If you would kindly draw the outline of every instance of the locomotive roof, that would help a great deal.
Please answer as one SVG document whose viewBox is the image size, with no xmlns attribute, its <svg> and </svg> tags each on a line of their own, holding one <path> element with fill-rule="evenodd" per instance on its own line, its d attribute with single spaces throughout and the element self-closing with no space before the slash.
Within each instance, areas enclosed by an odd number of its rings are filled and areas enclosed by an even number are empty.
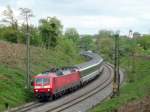
<svg viewBox="0 0 150 112">
<path fill-rule="evenodd" d="M 54 73 L 50 73 L 46 74 L 39 74 L 33 77 L 36 78 L 41 78 L 52 77 L 56 77 L 56 74 Z"/>
<path fill-rule="evenodd" d="M 57 77 L 70 74 L 71 73 L 76 71 L 77 69 L 77 67 L 64 67 L 62 68 L 56 69 L 55 71 L 49 70 L 46 71 L 41 73 L 42 74 L 39 74 L 35 76 L 34 77 L 34 78 L 38 78 L 49 77 Z"/>
</svg>

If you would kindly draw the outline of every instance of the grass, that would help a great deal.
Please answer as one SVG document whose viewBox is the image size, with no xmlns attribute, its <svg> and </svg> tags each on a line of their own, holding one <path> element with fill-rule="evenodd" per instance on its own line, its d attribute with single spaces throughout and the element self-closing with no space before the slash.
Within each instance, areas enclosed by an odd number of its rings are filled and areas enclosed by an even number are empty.
<svg viewBox="0 0 150 112">
<path fill-rule="evenodd" d="M 33 98 L 30 92 L 29 92 L 24 88 L 25 84 L 25 78 L 23 71 L 9 68 L 5 66 L 1 65 L 0 66 L 0 111 L 4 110 L 5 108 L 5 103 L 8 103 L 11 107 L 15 106 L 19 104 L 22 104 L 29 101 Z"/>
<path fill-rule="evenodd" d="M 30 101 L 33 100 L 33 94 L 32 92 L 25 89 L 26 69 L 26 46 L 22 44 L 14 44 L 3 41 L 0 41 L 0 111 L 3 111 L 5 108 L 5 103 L 8 103 L 10 107 L 14 107 Z M 65 45 L 61 44 L 55 48 L 51 49 L 44 49 L 39 47 L 35 47 L 31 46 L 31 75 L 34 75 L 52 67 L 71 66 L 78 63 L 82 63 L 84 60 L 85 62 L 84 58 L 79 55 L 79 51 L 72 43 L 70 46 L 69 42 L 65 41 L 64 40 Z"/>
<path fill-rule="evenodd" d="M 129 65 L 130 65 L 131 61 L 126 57 L 125 57 L 121 59 L 122 67 L 123 67 L 127 70 L 128 74 L 127 76 L 127 80 L 124 84 L 120 90 L 120 96 L 113 99 L 107 100 L 103 102 L 92 109 L 88 111 L 93 112 L 111 112 L 123 105 L 129 102 L 141 99 L 142 98 L 145 96 L 150 94 L 150 62 L 149 60 L 145 60 L 143 59 L 137 58 L 135 64 L 135 73 L 132 73 L 131 71 L 132 67 L 128 65 L 129 62 Z"/>
</svg>

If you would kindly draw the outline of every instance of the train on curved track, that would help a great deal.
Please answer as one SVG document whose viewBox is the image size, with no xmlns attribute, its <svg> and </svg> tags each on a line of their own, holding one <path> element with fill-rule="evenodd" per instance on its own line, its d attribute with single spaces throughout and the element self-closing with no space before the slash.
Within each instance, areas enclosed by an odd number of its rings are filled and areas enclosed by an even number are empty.
<svg viewBox="0 0 150 112">
<path fill-rule="evenodd" d="M 56 69 L 52 69 L 44 72 L 33 77 L 34 78 L 33 87 L 35 97 L 41 100 L 54 99 L 58 96 L 60 96 L 68 92 L 81 87 L 81 86 L 85 85 L 92 80 L 99 76 L 103 69 L 103 59 L 97 54 L 93 53 L 89 51 L 85 51 L 80 54 L 90 59 L 88 60 L 90 61 L 80 64 L 76 65 L 72 67 L 67 67 Z"/>
</svg>

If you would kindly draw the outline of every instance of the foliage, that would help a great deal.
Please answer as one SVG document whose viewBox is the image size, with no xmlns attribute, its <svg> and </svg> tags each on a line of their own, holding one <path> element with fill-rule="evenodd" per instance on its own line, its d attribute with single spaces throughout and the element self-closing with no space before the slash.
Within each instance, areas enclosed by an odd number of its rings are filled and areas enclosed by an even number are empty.
<svg viewBox="0 0 150 112">
<path fill-rule="evenodd" d="M 10 107 L 12 107 L 16 105 L 20 104 L 20 105 L 26 102 L 32 101 L 30 100 L 33 99 L 33 94 L 32 96 L 33 92 L 31 95 L 31 92 L 26 92 L 28 91 L 24 88 L 25 82 L 25 76 L 23 71 L 15 69 L 10 68 L 4 65 L 0 65 L 0 89 L 1 87 L 0 96 L 0 111 L 3 111 L 5 108 L 5 103 L 8 103 Z"/>
<path fill-rule="evenodd" d="M 0 39 L 8 41 L 15 43 L 17 43 L 17 36 L 16 32 L 17 34 L 16 30 L 11 27 L 3 27 L 1 28 L 0 29 L 1 29 L 0 32 L 0 37 L 1 35 Z"/>
<path fill-rule="evenodd" d="M 62 34 L 62 26 L 60 21 L 55 17 L 49 17 L 46 19 L 42 19 L 38 22 L 40 22 L 39 28 L 39 32 L 40 31 L 42 36 L 42 40 L 46 46 L 46 48 L 53 47 L 55 47 L 56 46 L 58 37 L 60 37 Z"/>
<path fill-rule="evenodd" d="M 137 100 L 145 96 L 150 94 L 150 90 L 149 86 L 150 84 L 150 80 L 149 82 L 150 76 L 147 74 L 150 74 L 150 61 L 145 56 L 145 58 L 143 57 L 141 58 L 137 56 L 141 56 L 148 52 L 149 47 L 150 46 L 146 47 L 150 41 L 150 40 L 149 36 L 142 36 L 144 37 L 129 39 L 125 37 L 120 37 L 120 43 L 119 47 L 120 51 L 120 66 L 125 69 L 127 74 L 125 74 L 127 79 L 123 86 L 120 89 L 120 96 L 116 97 L 117 98 L 107 100 L 98 105 L 93 109 L 92 109 L 88 111 L 95 112 L 110 112 L 115 110 L 120 107 L 120 106 L 132 101 L 133 100 Z M 134 72 L 132 71 L 133 69 L 133 62 L 134 64 Z M 102 53 L 106 53 L 107 55 L 107 51 Z M 107 57 L 110 59 L 111 61 L 111 57 Z M 106 43 L 105 46 L 103 47 L 107 47 Z"/>
<path fill-rule="evenodd" d="M 113 58 L 114 48 L 114 42 L 113 38 L 109 37 L 100 37 L 102 38 L 98 38 L 96 42 L 97 46 L 97 50 L 101 55 L 105 55 L 102 57 L 105 57 L 107 59 L 111 58 L 112 59 Z"/>
<path fill-rule="evenodd" d="M 36 46 L 40 46 L 42 42 L 42 37 L 41 39 L 40 32 L 37 30 L 39 29 L 33 26 L 30 26 L 30 44 Z"/>
<path fill-rule="evenodd" d="M 150 83 L 149 78 L 150 80 L 150 75 L 147 74 L 150 74 L 150 62 L 144 59 L 137 58 L 136 61 L 136 67 L 135 74 L 137 75 L 134 75 L 135 81 L 131 83 L 132 82 L 126 82 L 122 87 L 120 90 L 120 96 L 117 97 L 112 99 L 107 100 L 103 102 L 99 105 L 98 105 L 93 109 L 90 110 L 90 112 L 110 112 L 118 108 L 122 105 L 127 104 L 125 103 L 130 102 L 134 100 L 137 100 L 145 96 L 150 94 L 150 89 L 149 87 Z M 122 58 L 122 66 L 128 70 L 127 67 L 128 61 L 128 57 L 124 57 L 126 58 Z M 129 80 L 134 77 L 131 76 L 133 75 L 132 72 L 128 72 L 128 75 L 127 80 Z"/>
<path fill-rule="evenodd" d="M 80 36 L 79 35 L 76 29 L 74 28 L 69 28 L 67 29 L 66 29 L 65 33 L 65 37 L 72 40 L 74 42 L 78 44 Z"/>
<path fill-rule="evenodd" d="M 2 36 L 4 37 L 0 37 L 8 41 L 14 42 L 14 43 L 18 42 L 18 34 L 17 36 L 18 22 L 17 18 L 14 13 L 14 12 L 9 5 L 8 7 L 7 5 L 6 10 L 3 11 L 2 14 L 4 17 L 2 20 L 2 23 L 7 23 L 5 24 L 9 26 L 7 27 L 1 27 L 1 29 L 5 30 L 1 32 L 0 33 L 4 33 L 3 34 Z"/>
<path fill-rule="evenodd" d="M 94 42 L 92 38 L 94 38 L 92 36 L 88 35 L 84 35 L 80 40 L 80 48 L 86 51 L 89 50 L 95 51 L 93 50 L 97 49 L 94 47 L 96 47 Z"/>
<path fill-rule="evenodd" d="M 144 50 L 146 50 L 150 49 L 150 35 L 144 35 L 143 37 L 139 38 L 137 38 L 138 43 L 140 47 L 141 46 Z"/>
<path fill-rule="evenodd" d="M 112 37 L 113 33 L 114 35 L 113 31 L 107 30 L 103 29 L 105 30 L 100 30 L 97 36 L 97 38 L 103 38 L 108 37 Z"/>
<path fill-rule="evenodd" d="M 26 44 L 26 37 L 27 33 L 29 33 L 31 45 L 40 46 L 46 46 L 46 48 L 55 47 L 57 44 L 57 39 L 62 36 L 62 26 L 60 21 L 55 17 L 47 17 L 47 19 L 42 19 L 38 22 L 41 24 L 37 27 L 32 26 L 34 25 L 29 24 L 29 22 L 30 18 L 34 16 L 32 10 L 27 8 L 21 8 L 19 9 L 20 13 L 20 15 L 24 21 L 24 23 L 20 25 L 18 25 L 18 21 L 13 11 L 9 5 L 3 12 L 3 16 L 4 16 L 3 22 L 7 24 L 5 24 L 0 26 L 0 38 L 1 40 L 5 40 L 14 43 L 22 43 Z"/>
<path fill-rule="evenodd" d="M 6 17 L 1 21 L 8 24 L 10 24 L 13 29 L 17 29 L 17 20 L 13 11 L 9 5 L 8 7 L 7 5 L 6 10 L 4 10 L 2 14 L 4 14 L 2 15 Z"/>
</svg>

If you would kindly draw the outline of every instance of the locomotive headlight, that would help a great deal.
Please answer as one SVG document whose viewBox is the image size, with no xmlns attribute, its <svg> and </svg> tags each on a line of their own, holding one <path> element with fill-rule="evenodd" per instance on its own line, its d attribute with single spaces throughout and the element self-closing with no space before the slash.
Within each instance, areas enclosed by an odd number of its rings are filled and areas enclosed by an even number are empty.
<svg viewBox="0 0 150 112">
<path fill-rule="evenodd" d="M 50 88 L 50 86 L 43 86 L 43 88 Z"/>
<path fill-rule="evenodd" d="M 37 89 L 41 88 L 41 86 L 36 86 L 33 88 Z"/>
<path fill-rule="evenodd" d="M 37 88 L 35 91 L 38 92 Z"/>
<path fill-rule="evenodd" d="M 50 90 L 51 89 L 48 89 L 48 93 Z"/>
</svg>

